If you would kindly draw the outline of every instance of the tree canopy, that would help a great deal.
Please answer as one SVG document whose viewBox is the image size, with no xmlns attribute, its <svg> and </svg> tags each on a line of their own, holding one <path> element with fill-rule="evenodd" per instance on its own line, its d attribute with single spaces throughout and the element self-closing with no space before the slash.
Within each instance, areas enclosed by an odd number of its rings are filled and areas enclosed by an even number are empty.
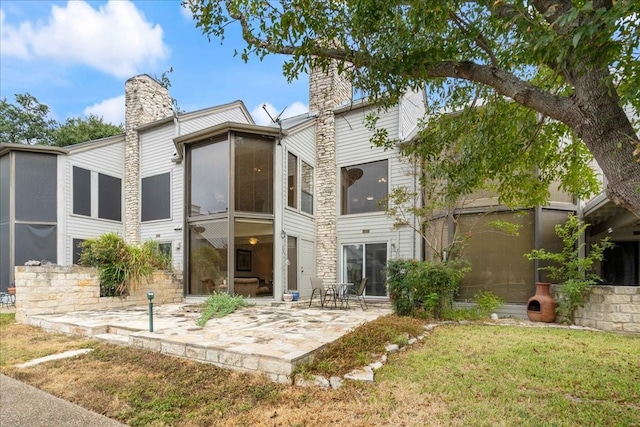
<svg viewBox="0 0 640 427">
<path fill-rule="evenodd" d="M 28 93 L 15 95 L 16 103 L 12 104 L 5 99 L 0 100 L 0 142 L 21 143 L 30 144 L 53 145 L 53 135 L 56 125 L 56 121 L 48 117 L 50 111 L 48 106 L 40 103 L 36 98 Z"/>
<path fill-rule="evenodd" d="M 61 124 L 49 117 L 50 110 L 48 106 L 39 102 L 32 94 L 15 94 L 16 104 L 9 103 L 7 98 L 0 100 L 0 142 L 46 145 L 52 145 L 61 147 L 120 134 L 124 132 L 123 127 L 104 122 L 102 118 L 95 115 L 90 115 L 86 118 L 82 117 L 68 118 L 65 123 Z"/>
<path fill-rule="evenodd" d="M 104 122 L 101 117 L 92 114 L 85 118 L 82 117 L 68 118 L 65 123 L 59 126 L 54 133 L 55 146 L 66 146 L 120 134 L 124 133 L 124 127 Z"/>
<path fill-rule="evenodd" d="M 273 54 L 289 55 L 282 70 L 290 80 L 314 67 L 327 67 L 331 60 L 339 61 L 341 72 L 347 73 L 356 88 L 384 107 L 395 103 L 407 88 L 426 89 L 429 108 L 419 140 L 404 147 L 404 152 L 442 163 L 436 174 L 450 185 L 443 189 L 451 199 L 491 182 L 505 204 L 534 205 L 548 201 L 550 184 L 558 181 L 563 189 L 585 198 L 597 190 L 597 180 L 588 164 L 593 156 L 607 178 L 609 198 L 640 216 L 640 172 L 637 121 L 632 123 L 630 111 L 640 111 L 640 2 L 628 0 L 487 0 L 465 1 L 411 0 L 400 2 L 385 0 L 283 0 L 276 2 L 257 0 L 190 0 L 186 2 L 204 35 L 222 40 L 229 25 L 239 24 L 246 46 L 239 54 L 243 60 Z M 373 139 L 377 144 L 390 144 L 388 136 L 380 130 Z"/>
</svg>

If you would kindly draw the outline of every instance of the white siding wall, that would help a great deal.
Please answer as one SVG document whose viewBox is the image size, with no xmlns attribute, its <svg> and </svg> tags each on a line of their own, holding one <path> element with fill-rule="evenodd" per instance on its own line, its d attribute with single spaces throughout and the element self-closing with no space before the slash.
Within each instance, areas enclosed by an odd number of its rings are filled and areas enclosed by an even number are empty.
<svg viewBox="0 0 640 427">
<path fill-rule="evenodd" d="M 191 118 L 188 116 L 180 121 L 180 134 L 183 135 L 187 134 L 223 123 L 227 122 L 246 123 L 250 123 L 240 106 L 238 105 L 219 111 L 213 110 L 210 114 L 198 115 Z"/>
<path fill-rule="evenodd" d="M 370 109 L 362 109 L 355 111 L 336 115 L 337 151 L 338 174 L 340 168 L 385 159 L 389 159 L 389 189 L 398 186 L 407 186 L 414 189 L 414 177 L 406 162 L 400 161 L 395 150 L 386 151 L 381 148 L 374 147 L 371 143 L 372 132 L 365 127 L 365 119 L 368 113 L 376 111 Z M 343 244 L 358 243 L 381 243 L 386 242 L 388 246 L 388 258 L 408 258 L 420 256 L 419 241 L 409 227 L 398 230 L 393 228 L 393 219 L 381 212 L 347 215 L 342 215 L 338 212 L 337 223 L 339 250 Z M 399 107 L 395 107 L 386 111 L 380 112 L 380 117 L 377 126 L 387 128 L 390 136 L 399 135 Z M 342 263 L 342 254 L 338 253 L 338 260 Z M 340 188 L 338 196 L 341 200 Z"/>
<path fill-rule="evenodd" d="M 183 260 L 183 231 L 182 233 L 184 191 L 183 184 L 184 180 L 183 167 L 182 163 L 177 164 L 172 161 L 173 155 L 176 149 L 172 141 L 175 136 L 175 128 L 173 123 L 168 123 L 162 126 L 150 129 L 140 133 L 141 165 L 140 179 L 170 172 L 171 205 L 170 210 L 170 218 L 145 222 L 141 222 L 140 229 L 140 241 L 144 242 L 151 239 L 163 243 L 171 243 L 173 266 L 175 270 L 182 270 Z"/>
<path fill-rule="evenodd" d="M 426 112 L 424 98 L 422 91 L 417 92 L 408 92 L 401 98 L 399 106 L 399 129 L 398 138 L 402 140 L 408 137 L 417 126 L 418 120 L 424 116 Z"/>
<path fill-rule="evenodd" d="M 59 236 L 64 242 L 63 257 L 57 261 L 62 265 L 72 264 L 72 240 L 93 238 L 109 232 L 115 232 L 123 235 L 124 231 L 123 222 L 87 217 L 73 214 L 73 167 L 75 166 L 90 170 L 92 174 L 100 173 L 123 179 L 124 169 L 124 141 L 102 146 L 98 146 L 94 148 L 88 147 L 71 151 L 65 158 L 64 165 L 64 186 L 66 190 L 66 195 L 64 199 L 65 209 L 64 221 Z M 124 187 L 122 187 L 122 197 L 124 197 Z M 97 188 L 95 185 L 91 192 Z M 123 207 L 125 202 L 121 201 Z"/>
<path fill-rule="evenodd" d="M 283 227 L 286 233 L 289 235 L 308 240 L 315 241 L 315 221 L 313 217 L 293 209 L 287 207 L 287 203 L 286 199 L 287 195 L 287 152 L 290 152 L 313 167 L 315 172 L 315 126 L 309 126 L 291 134 L 282 140 L 283 152 L 283 158 L 279 161 L 283 162 L 283 178 L 281 182 L 284 200 L 283 199 L 284 212 Z M 314 193 L 314 205 L 317 200 Z"/>
</svg>

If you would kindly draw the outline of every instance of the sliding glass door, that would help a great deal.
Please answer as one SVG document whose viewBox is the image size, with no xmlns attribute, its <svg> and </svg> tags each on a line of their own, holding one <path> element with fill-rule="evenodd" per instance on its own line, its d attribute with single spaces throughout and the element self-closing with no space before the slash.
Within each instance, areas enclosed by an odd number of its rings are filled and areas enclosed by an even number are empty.
<svg viewBox="0 0 640 427">
<path fill-rule="evenodd" d="M 365 244 L 346 244 L 342 246 L 343 257 L 342 280 L 346 282 L 359 283 L 363 277 L 367 277 L 368 279 L 365 291 L 366 296 L 384 297 L 387 296 L 386 289 L 386 283 L 383 272 L 387 259 L 387 243 L 367 243 Z"/>
</svg>

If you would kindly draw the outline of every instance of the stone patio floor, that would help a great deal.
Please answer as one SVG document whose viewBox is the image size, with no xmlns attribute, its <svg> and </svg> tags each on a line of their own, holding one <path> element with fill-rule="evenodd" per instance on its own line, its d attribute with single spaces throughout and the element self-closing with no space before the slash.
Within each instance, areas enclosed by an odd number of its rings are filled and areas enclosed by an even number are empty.
<svg viewBox="0 0 640 427">
<path fill-rule="evenodd" d="M 196 321 L 200 314 L 194 310 L 195 304 L 176 304 L 154 305 L 153 332 L 149 332 L 149 318 L 147 305 L 114 311 L 85 311 L 62 314 L 36 315 L 29 317 L 29 324 L 51 331 L 80 335 L 209 363 L 223 367 L 246 372 L 264 373 L 277 382 L 290 383 L 292 373 L 296 365 L 310 360 L 316 351 L 364 323 L 391 313 L 391 307 L 387 304 L 369 304 L 369 309 L 365 311 L 356 306 L 348 310 L 323 308 L 316 306 L 308 307 L 307 301 L 277 305 L 257 305 L 237 311 L 229 316 L 210 319 L 204 327 L 197 327 Z"/>
</svg>

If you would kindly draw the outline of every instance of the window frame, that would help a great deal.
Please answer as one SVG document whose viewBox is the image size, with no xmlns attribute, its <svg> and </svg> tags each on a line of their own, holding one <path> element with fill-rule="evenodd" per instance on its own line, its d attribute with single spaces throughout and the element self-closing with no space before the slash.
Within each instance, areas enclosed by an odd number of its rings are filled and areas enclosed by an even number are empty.
<svg viewBox="0 0 640 427">
<path fill-rule="evenodd" d="M 339 194 L 340 202 L 340 216 L 378 214 L 385 211 L 387 207 L 378 206 L 379 202 L 388 198 L 390 191 L 391 184 L 390 181 L 390 169 L 391 159 L 387 158 L 375 160 L 367 162 L 355 164 L 351 164 L 340 167 L 339 173 L 340 173 L 339 181 L 340 195 Z M 371 165 L 375 163 L 386 163 L 386 173 L 378 179 L 378 183 L 382 184 L 386 184 L 384 197 L 379 197 L 375 202 L 376 209 L 354 212 L 352 212 L 353 208 L 350 209 L 348 188 L 363 177 L 367 177 L 366 173 L 357 178 L 353 182 L 346 186 L 344 185 L 345 181 L 345 175 L 349 175 L 349 171 L 367 165 Z M 381 181 L 384 177 L 385 181 Z"/>
<path fill-rule="evenodd" d="M 303 160 L 301 156 L 292 151 L 287 150 L 287 157 L 286 186 L 287 200 L 286 209 L 287 209 L 306 215 L 313 216 L 315 212 L 315 166 L 310 162 Z M 311 188 L 309 192 L 303 190 L 303 164 L 309 167 L 310 171 L 311 182 L 310 184 Z M 295 181 L 292 189 L 289 182 L 290 172 L 290 156 L 295 157 L 295 173 L 294 175 Z M 311 213 L 304 209 L 303 204 L 303 193 L 310 195 L 311 201 Z M 295 206 L 291 206 L 290 201 L 290 196 L 292 191 L 295 195 Z"/>
<path fill-rule="evenodd" d="M 140 222 L 145 223 L 170 220 L 172 219 L 172 175 L 170 171 L 169 171 L 141 178 L 140 191 Z M 144 215 L 145 207 L 145 195 L 144 186 L 145 180 L 159 179 L 164 176 L 168 177 L 166 196 L 167 200 L 161 200 L 163 208 L 166 201 L 167 216 L 158 217 L 154 217 L 150 219 L 145 219 Z M 159 192 L 155 192 L 153 196 L 165 196 L 164 188 Z M 155 199 L 154 203 L 158 201 Z M 153 181 L 147 181 L 148 183 Z"/>
</svg>

